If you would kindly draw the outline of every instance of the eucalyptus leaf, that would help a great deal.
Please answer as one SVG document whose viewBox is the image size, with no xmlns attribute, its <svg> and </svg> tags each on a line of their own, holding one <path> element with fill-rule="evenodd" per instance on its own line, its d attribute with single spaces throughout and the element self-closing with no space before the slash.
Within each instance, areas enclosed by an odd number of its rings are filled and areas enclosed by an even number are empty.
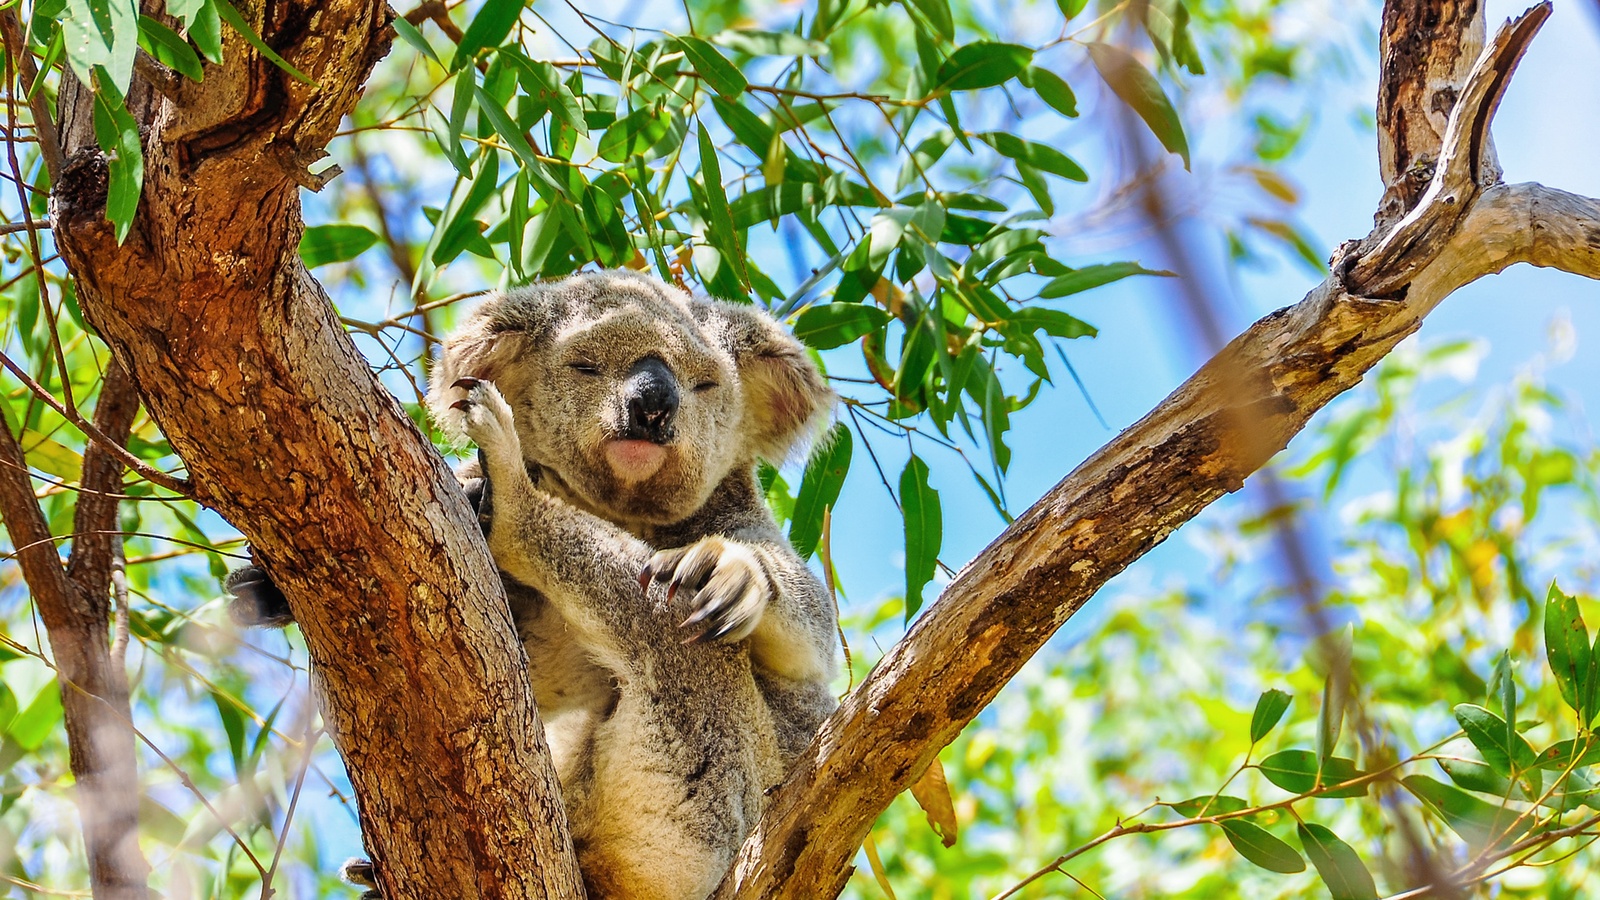
<svg viewBox="0 0 1600 900">
<path fill-rule="evenodd" d="M 1218 823 L 1229 842 L 1239 854 L 1252 863 L 1267 870 L 1283 874 L 1297 873 L 1306 870 L 1305 862 L 1294 849 L 1259 826 L 1242 819 L 1229 819 Z"/>
<path fill-rule="evenodd" d="M 1125 50 L 1110 44 L 1094 42 L 1087 45 L 1091 59 L 1102 77 L 1115 93 L 1138 114 L 1165 148 L 1183 159 L 1186 170 L 1190 165 L 1189 145 L 1177 113 L 1156 79 L 1139 61 Z"/>
</svg>

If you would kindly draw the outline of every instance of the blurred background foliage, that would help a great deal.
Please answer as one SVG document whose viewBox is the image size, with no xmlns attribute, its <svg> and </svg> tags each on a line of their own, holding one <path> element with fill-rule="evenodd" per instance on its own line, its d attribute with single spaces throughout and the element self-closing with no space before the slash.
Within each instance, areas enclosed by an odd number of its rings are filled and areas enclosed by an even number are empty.
<svg viewBox="0 0 1600 900">
<path fill-rule="evenodd" d="M 1070 304 L 1117 280 L 1167 276 L 1135 253 L 1154 228 L 1137 202 L 1146 185 L 1184 178 L 1182 217 L 1216 232 L 1236 267 L 1282 259 L 1320 273 L 1327 248 L 1300 223 L 1302 189 L 1283 171 L 1329 109 L 1325 89 L 1374 66 L 1376 7 L 1337 8 L 1312 0 L 966 3 L 947 0 L 546 4 L 470 0 L 401 8 L 394 47 L 332 147 L 327 187 L 306 197 L 303 253 L 381 378 L 417 420 L 430 349 L 476 291 L 598 266 L 634 265 L 703 292 L 772 309 L 813 348 L 845 402 L 824 453 L 763 471 L 770 501 L 800 551 L 831 563 L 829 522 L 888 506 L 902 526 L 879 539 L 874 571 L 834 570 L 857 681 L 962 559 L 940 559 L 947 534 L 990 526 L 942 511 L 940 488 L 970 478 L 1002 519 L 1029 501 L 1006 492 L 1012 455 L 1051 456 L 1051 447 L 1008 444 L 1014 414 L 1082 390 L 1067 351 L 1096 333 L 1094 315 Z M 1584 818 L 1583 753 L 1543 777 L 1517 750 L 1587 736 L 1546 665 L 1543 618 L 1550 579 L 1579 594 L 1593 590 L 1595 458 L 1581 422 L 1531 369 L 1511 387 L 1443 390 L 1439 375 L 1470 370 L 1474 344 L 1407 349 L 1295 445 L 1290 476 L 1318 503 L 1342 510 L 1327 637 L 1271 583 L 1236 606 L 1238 573 L 1257 571 L 1281 508 L 1254 515 L 1218 510 L 1186 531 L 1216 570 L 1162 590 L 1114 589 L 1091 610 L 1092 623 L 1044 652 L 944 756 L 961 838 L 947 849 L 908 797 L 884 814 L 849 896 L 996 896 L 1123 822 L 1170 824 L 1199 813 L 1228 819 L 1110 837 L 1021 890 L 1023 896 L 1367 896 L 1365 869 L 1387 893 L 1409 888 L 1423 856 L 1448 872 L 1501 852 L 1499 830 L 1538 840 Z M 129 665 L 145 798 L 142 837 L 160 892 L 175 897 L 338 896 L 337 863 L 361 851 L 349 786 L 306 692 L 306 654 L 295 632 L 239 634 L 224 614 L 218 580 L 244 557 L 237 531 L 204 510 L 130 474 L 121 519 L 131 596 Z M 202 80 L 220 58 L 261 43 L 257 6 L 220 0 L 168 0 L 139 12 L 133 0 L 40 0 L 5 4 L 43 77 L 25 84 L 12 64 L 0 264 L 4 424 L 19 436 L 55 534 L 69 534 L 85 441 L 72 419 L 93 406 L 108 355 L 82 319 L 48 233 L 47 183 L 31 124 L 68 70 L 97 90 L 96 135 L 112 160 L 107 216 L 129 229 L 142 182 L 138 126 L 124 106 L 139 49 L 181 77 Z M 15 566 L 0 565 L 0 897 L 80 895 L 87 890 L 50 651 Z M 1556 897 L 1581 881 L 1582 857 L 1501 877 L 1501 892 Z M 1458 703 L 1501 712 L 1505 760 L 1462 740 Z M 156 425 L 140 415 L 129 449 L 156 468 L 181 469 Z M 1355 772 L 1432 777 L 1439 788 L 1383 782 L 1357 797 L 1321 797 Z M 1348 651 L 1355 675 L 1348 689 L 1327 687 L 1330 662 Z M 1517 791 L 1534 781 L 1555 792 L 1531 807 Z M 1505 684 L 1519 687 L 1507 733 Z M 873 597 L 883 572 L 904 587 Z M 1491 676 L 1505 650 L 1513 680 Z M 1416 754 L 1451 755 L 1457 772 Z"/>
</svg>

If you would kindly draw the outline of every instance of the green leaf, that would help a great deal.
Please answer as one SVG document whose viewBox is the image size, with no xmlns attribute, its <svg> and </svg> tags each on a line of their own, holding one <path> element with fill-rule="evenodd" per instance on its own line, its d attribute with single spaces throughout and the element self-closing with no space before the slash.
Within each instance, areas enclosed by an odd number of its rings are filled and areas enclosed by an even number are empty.
<svg viewBox="0 0 1600 900">
<path fill-rule="evenodd" d="M 0 735 L 8 734 L 11 723 L 18 712 L 18 702 L 13 692 L 4 682 L 0 682 Z"/>
<path fill-rule="evenodd" d="M 1066 339 L 1095 336 L 1098 332 L 1095 327 L 1067 313 L 1057 310 L 1040 307 L 1024 307 L 1010 313 L 1006 321 L 1008 325 L 1022 327 L 1030 332 L 1041 330 L 1054 337 Z"/>
<path fill-rule="evenodd" d="M 1070 20 L 1083 11 L 1090 0 L 1057 0 L 1057 4 L 1066 19 Z"/>
<path fill-rule="evenodd" d="M 1197 818 L 1203 816 L 1212 816 L 1235 812 L 1249 808 L 1249 803 L 1243 799 L 1226 795 L 1208 795 L 1170 804 L 1171 808 L 1180 815 L 1186 818 Z"/>
<path fill-rule="evenodd" d="M 1245 859 L 1262 868 L 1282 874 L 1291 874 L 1305 871 L 1305 862 L 1294 849 L 1259 826 L 1242 819 L 1230 819 L 1218 823 L 1232 846 Z"/>
<path fill-rule="evenodd" d="M 1247 217 L 1245 221 L 1251 226 L 1282 243 L 1293 251 L 1296 258 L 1314 272 L 1321 274 L 1328 270 L 1323 257 L 1313 245 L 1300 228 L 1286 221 L 1256 217 Z"/>
<path fill-rule="evenodd" d="M 810 40 L 796 34 L 748 29 L 734 29 L 719 33 L 711 39 L 714 43 L 751 56 L 822 57 L 828 54 L 828 47 L 824 42 Z"/>
<path fill-rule="evenodd" d="M 209 692 L 228 739 L 230 753 L 235 766 L 236 775 L 241 771 L 246 755 L 245 744 L 246 724 L 237 702 L 214 688 Z"/>
<path fill-rule="evenodd" d="M 953 41 L 955 34 L 954 23 L 948 0 L 910 0 L 911 6 L 922 13 L 937 34 L 947 41 Z"/>
<path fill-rule="evenodd" d="M 61 688 L 55 678 L 45 683 L 27 706 L 10 721 L 9 734 L 12 741 L 25 751 L 33 751 L 39 749 L 60 723 L 63 716 Z"/>
<path fill-rule="evenodd" d="M 744 254 L 721 180 L 720 163 L 708 130 L 697 121 L 698 140 L 701 165 L 701 178 L 706 197 L 706 208 L 702 210 L 706 223 L 707 240 L 731 263 L 740 287 L 748 290 L 750 282 Z"/>
<path fill-rule="evenodd" d="M 887 324 L 891 317 L 887 312 L 877 307 L 856 303 L 830 303 L 813 306 L 802 312 L 795 322 L 794 336 L 807 345 L 819 350 L 831 349 L 853 341 Z"/>
<path fill-rule="evenodd" d="M 139 45 L 157 61 L 196 82 L 200 82 L 204 76 L 201 61 L 186 39 L 162 23 L 148 16 L 140 15 L 139 20 Z"/>
<path fill-rule="evenodd" d="M 95 94 L 93 124 L 98 144 L 108 157 L 107 218 L 114 225 L 116 240 L 120 244 L 127 238 L 141 196 L 144 170 L 142 151 L 137 123 L 127 109 L 122 98 L 107 81 Z"/>
<path fill-rule="evenodd" d="M 1512 797 L 1512 786 L 1508 778 L 1497 773 L 1482 758 L 1482 754 L 1471 744 L 1470 740 L 1459 739 L 1450 742 L 1439 748 L 1435 760 L 1454 783 L 1464 789 L 1500 797 Z"/>
<path fill-rule="evenodd" d="M 749 83 L 738 68 L 724 57 L 712 44 L 700 38 L 686 35 L 678 38 L 678 44 L 698 75 L 719 95 L 727 100 L 734 100 L 747 89 Z"/>
<path fill-rule="evenodd" d="M 1531 746 L 1500 717 L 1482 707 L 1471 704 L 1459 704 L 1454 709 L 1454 714 L 1464 733 L 1483 756 L 1486 763 L 1503 777 L 1529 775 L 1534 781 L 1532 788 L 1535 794 L 1538 790 L 1537 757 Z"/>
<path fill-rule="evenodd" d="M 1563 700 L 1576 711 L 1585 726 L 1593 721 L 1595 708 L 1595 665 L 1587 628 L 1574 598 L 1561 592 L 1553 581 L 1547 596 L 1544 628 L 1547 657 Z"/>
<path fill-rule="evenodd" d="M 1135 275 L 1147 275 L 1173 277 L 1174 273 L 1163 270 L 1150 270 L 1132 262 L 1117 262 L 1083 267 L 1054 278 L 1041 289 L 1038 296 L 1043 299 L 1053 299 L 1082 292 Z"/>
<path fill-rule="evenodd" d="M 393 26 L 400 37 L 439 66 L 444 67 L 444 63 L 431 45 L 416 27 L 409 22 L 402 16 L 396 16 L 392 21 Z"/>
<path fill-rule="evenodd" d="M 1031 66 L 1028 74 L 1035 92 L 1046 104 L 1064 116 L 1071 118 L 1078 117 L 1075 94 L 1067 83 L 1053 72 L 1038 66 Z"/>
<path fill-rule="evenodd" d="M 635 110 L 607 127 L 598 144 L 598 152 L 603 159 L 616 163 L 624 162 L 628 157 L 643 153 L 665 136 L 671 126 L 671 115 L 664 109 L 647 107 Z"/>
<path fill-rule="evenodd" d="M 1441 817 L 1449 827 L 1463 839 L 1474 853 L 1479 852 L 1492 841 L 1502 845 L 1528 829 L 1532 821 L 1526 816 L 1512 829 L 1511 824 L 1519 817 L 1516 810 L 1482 800 L 1452 785 L 1448 785 L 1424 775 L 1411 775 L 1402 779 L 1402 784 Z"/>
<path fill-rule="evenodd" d="M 1031 62 L 1034 51 L 1030 48 L 1015 44 L 981 41 L 961 46 L 939 65 L 935 78 L 935 89 L 945 91 L 970 90 L 996 86 L 1019 75 Z"/>
<path fill-rule="evenodd" d="M 459 70 L 472 62 L 480 50 L 500 45 L 509 34 L 525 6 L 522 0 L 485 0 L 463 34 L 449 68 Z"/>
<path fill-rule="evenodd" d="M 852 435 L 843 423 L 834 426 L 824 440 L 815 451 L 805 470 L 796 498 L 789 533 L 789 541 L 802 559 L 809 559 L 820 542 L 824 511 L 834 506 L 850 466 L 852 450 Z"/>
<path fill-rule="evenodd" d="M 1291 696 L 1287 693 L 1273 688 L 1262 693 L 1254 710 L 1250 727 L 1250 739 L 1252 744 L 1257 743 L 1271 731 L 1281 719 L 1291 702 Z"/>
<path fill-rule="evenodd" d="M 480 112 L 488 118 L 496 133 L 505 141 L 542 194 L 547 191 L 571 198 L 571 189 L 565 181 L 554 178 L 534 153 L 526 138 L 500 104 L 480 85 L 473 85 L 473 92 Z"/>
<path fill-rule="evenodd" d="M 254 30 L 243 18 L 237 9 L 227 0 L 212 0 L 215 4 L 219 16 L 239 33 L 257 51 L 279 68 L 300 82 L 315 87 L 316 83 L 274 51 Z"/>
<path fill-rule="evenodd" d="M 921 607 L 923 601 L 922 592 L 935 573 L 942 542 L 942 514 L 939 494 L 928 483 L 928 466 L 913 453 L 902 473 L 899 485 L 904 524 L 906 560 L 905 620 L 909 621 Z"/>
<path fill-rule="evenodd" d="M 139 3 L 135 0 L 68 0 L 61 26 L 64 35 L 67 59 L 77 77 L 86 85 L 102 86 L 94 76 L 95 69 L 101 69 L 101 76 L 119 98 L 127 92 L 138 47 L 139 23 Z"/>
<path fill-rule="evenodd" d="M 881 271 L 892 251 L 898 246 L 907 226 L 916 212 L 913 208 L 901 206 L 878 212 L 871 221 L 869 239 L 869 251 L 863 263 L 865 268 L 875 271 Z M 846 269 L 851 271 L 851 266 L 847 264 Z"/>
<path fill-rule="evenodd" d="M 1306 854 L 1331 892 L 1333 900 L 1377 900 L 1378 895 L 1372 877 L 1354 849 L 1325 827 L 1314 823 L 1298 823 L 1297 832 Z"/>
<path fill-rule="evenodd" d="M 1565 770 L 1569 768 L 1584 768 L 1600 764 L 1600 741 L 1591 735 L 1575 739 L 1563 740 L 1547 748 L 1537 756 L 1538 766 L 1543 769 Z"/>
<path fill-rule="evenodd" d="M 1517 698 L 1516 686 L 1512 672 L 1512 664 L 1509 650 L 1503 652 L 1497 661 L 1488 683 L 1485 707 L 1499 715 L 1510 723 L 1514 723 Z"/>
<path fill-rule="evenodd" d="M 577 135 L 584 136 L 588 134 L 587 121 L 581 105 L 571 89 L 564 83 L 555 67 L 545 62 L 531 60 L 512 49 L 501 52 L 502 58 L 510 61 L 517 71 L 518 82 L 533 101 L 549 109 L 554 118 L 573 130 Z"/>
<path fill-rule="evenodd" d="M 1293 794 L 1308 794 L 1318 785 L 1318 755 L 1308 750 L 1290 749 L 1277 752 L 1262 760 L 1258 767 L 1269 782 Z M 1358 769 L 1352 759 L 1329 756 L 1320 766 L 1322 786 L 1337 785 L 1366 775 Z M 1342 798 L 1365 796 L 1368 792 L 1368 785 L 1364 782 L 1357 785 L 1318 792 L 1317 797 Z"/>
<path fill-rule="evenodd" d="M 187 36 L 207 60 L 219 64 L 223 61 L 222 50 L 221 21 L 215 0 L 167 0 L 167 12 L 181 21 Z"/>
<path fill-rule="evenodd" d="M 444 265 L 459 256 L 475 238 L 482 234 L 481 223 L 474 217 L 498 188 L 499 155 L 492 147 L 484 146 L 479 153 L 478 172 L 464 186 L 459 180 L 424 252 L 424 257 L 435 266 Z"/>
<path fill-rule="evenodd" d="M 1001 154 L 1016 161 L 1071 181 L 1085 182 L 1089 179 L 1087 173 L 1072 159 L 1054 148 L 1044 144 L 1029 142 L 1005 132 L 989 132 L 978 135 L 979 139 L 988 144 Z"/>
<path fill-rule="evenodd" d="M 351 260 L 380 240 L 377 234 L 363 226 L 350 224 L 331 224 L 307 228 L 300 243 L 300 254 L 306 266 L 310 268 L 330 263 Z"/>
<path fill-rule="evenodd" d="M 1102 77 L 1117 95 L 1139 115 L 1166 149 L 1182 157 L 1186 170 L 1190 165 L 1189 147 L 1177 113 L 1153 75 L 1132 55 L 1113 45 L 1095 42 L 1087 45 L 1091 59 Z"/>
</svg>

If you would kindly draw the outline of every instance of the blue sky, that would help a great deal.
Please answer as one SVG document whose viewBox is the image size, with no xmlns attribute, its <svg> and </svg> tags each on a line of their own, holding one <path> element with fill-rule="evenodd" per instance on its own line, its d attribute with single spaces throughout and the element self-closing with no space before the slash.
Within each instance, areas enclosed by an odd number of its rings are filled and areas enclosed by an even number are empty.
<svg viewBox="0 0 1600 900">
<path fill-rule="evenodd" d="M 1179 299 L 1163 279 L 1129 280 L 1094 292 L 1064 307 L 1101 327 L 1098 338 L 1073 342 L 1067 351 L 1111 430 L 1099 427 L 1076 388 L 1066 381 L 1013 418 L 1014 460 L 1006 486 L 1014 514 L 1029 505 L 1104 442 L 1147 412 L 1195 370 L 1201 358 L 1183 317 Z M 1508 181 L 1534 181 L 1591 196 L 1600 196 L 1600 21 L 1588 8 L 1568 1 L 1559 5 L 1526 57 L 1499 112 L 1493 135 Z M 1600 407 L 1600 285 L 1561 273 L 1521 266 L 1460 290 L 1430 316 L 1419 335 L 1423 341 L 1468 335 L 1488 340 L 1489 352 L 1479 371 L 1479 385 L 1500 383 L 1545 346 L 1552 318 L 1569 317 L 1579 338 L 1576 355 L 1548 373 L 1549 384 L 1590 408 Z M 1356 59 L 1361 75 L 1341 84 L 1318 104 L 1322 112 L 1312 137 L 1288 168 L 1306 198 L 1300 213 L 1322 255 L 1343 240 L 1366 235 L 1381 192 L 1373 132 L 1357 112 L 1371 109 L 1375 92 L 1374 60 Z M 883 501 L 875 472 L 859 460 L 847 483 L 845 506 L 834 520 L 836 556 L 854 612 L 872 609 L 874 599 L 903 590 L 897 517 Z M 971 479 L 949 464 L 935 475 L 945 511 L 944 562 L 958 569 L 998 534 L 1004 525 Z M 1233 334 L 1264 314 L 1297 301 L 1320 280 L 1306 268 L 1280 257 L 1274 265 L 1241 271 L 1230 304 L 1234 309 Z M 1212 565 L 1185 535 L 1191 525 L 1109 584 L 1103 595 L 1145 585 L 1171 584 L 1207 573 Z M 1159 267 L 1163 262 L 1156 248 L 1134 244 L 1112 254 Z M 1202 235 L 1196 243 L 1212 255 L 1207 263 L 1220 271 L 1225 250 L 1220 238 Z M 1493 1 L 1487 5 L 1491 30 L 1523 6 Z M 1068 637 L 1093 628 L 1091 611 L 1065 630 Z M 1175 178 L 1180 191 L 1186 177 L 1203 191 L 1203 174 Z M 903 456 L 883 462 L 892 481 Z M 1240 501 L 1228 498 L 1199 522 Z M 1207 161 L 1197 157 L 1195 171 L 1204 173 Z"/>
</svg>

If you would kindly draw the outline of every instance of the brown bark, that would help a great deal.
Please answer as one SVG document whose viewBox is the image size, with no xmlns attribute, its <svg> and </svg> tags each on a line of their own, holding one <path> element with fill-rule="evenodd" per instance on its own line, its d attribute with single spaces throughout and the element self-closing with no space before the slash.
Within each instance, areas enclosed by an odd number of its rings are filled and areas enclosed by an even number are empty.
<svg viewBox="0 0 1600 900">
<path fill-rule="evenodd" d="M 208 66 L 203 84 L 181 83 L 175 101 L 150 92 L 131 106 L 145 136 L 144 196 L 132 232 L 120 247 L 104 217 L 106 166 L 87 127 L 92 99 L 68 78 L 60 100 L 66 161 L 51 202 L 56 233 L 86 316 L 135 377 L 146 406 L 188 467 L 196 495 L 242 530 L 289 600 L 311 652 L 322 708 L 351 774 L 367 839 L 388 897 L 581 897 L 558 791 L 500 583 L 470 510 L 441 459 L 377 382 L 337 320 L 328 298 L 299 261 L 299 184 L 317 183 L 304 167 L 317 158 L 390 40 L 388 7 L 376 0 L 271 0 L 236 4 L 268 43 L 316 83 L 304 85 L 256 54 L 230 31 L 223 66 Z"/>
<path fill-rule="evenodd" d="M 92 443 L 85 452 L 81 490 L 75 514 L 71 563 L 64 570 L 48 525 L 33 492 L 23 451 L 8 428 L 0 426 L 0 508 L 40 619 L 45 626 L 62 695 L 63 713 L 93 896 L 98 900 L 147 900 L 149 867 L 138 846 L 139 788 L 129 710 L 128 684 L 119 659 L 110 653 L 109 606 L 112 554 L 122 466 L 110 450 Z M 110 439 L 125 443 L 139 402 L 126 375 L 114 362 L 107 371 L 93 422 Z"/>
<path fill-rule="evenodd" d="M 149 94 L 136 106 L 148 129 L 146 197 L 128 243 L 118 248 L 103 217 L 105 167 L 87 134 L 87 96 L 70 82 L 61 97 L 68 158 L 53 202 L 58 238 L 91 321 L 137 378 L 148 408 L 187 462 L 198 495 L 244 530 L 291 601 L 317 667 L 323 705 L 353 776 L 369 841 L 390 897 L 580 896 L 553 778 L 495 572 L 465 504 L 442 464 L 372 377 L 294 251 L 301 231 L 296 183 L 315 183 L 306 173 L 386 42 L 386 9 L 370 0 L 299 1 L 252 6 L 258 31 L 318 86 L 301 86 L 230 38 L 227 67 L 210 68 L 204 85 L 180 84 L 176 102 Z M 1066 478 L 969 566 L 828 723 L 745 847 L 724 894 L 813 898 L 837 893 L 870 823 L 1099 586 L 1216 498 L 1235 489 L 1334 396 L 1348 388 L 1459 285 L 1521 261 L 1600 277 L 1600 203 L 1532 185 L 1496 186 L 1486 120 L 1538 18 L 1501 41 L 1491 67 L 1461 76 L 1472 54 L 1471 4 L 1462 4 L 1452 32 L 1428 16 L 1454 4 L 1392 4 L 1386 14 L 1386 74 L 1415 25 L 1421 59 L 1463 98 L 1448 132 L 1426 114 L 1440 87 L 1395 92 L 1380 125 L 1389 134 L 1384 173 L 1398 199 L 1372 236 L 1302 303 L 1260 321 L 1153 412 Z M 1431 151 L 1439 163 L 1409 196 L 1395 186 Z"/>
<path fill-rule="evenodd" d="M 1430 147 L 1420 133 L 1410 133 L 1396 158 L 1429 151 L 1439 160 L 1408 217 L 1392 217 L 1336 264 L 1334 275 L 1296 305 L 1265 317 L 1236 339 L 1151 413 L 1101 449 L 1023 515 L 968 566 L 827 722 L 785 785 L 775 794 L 718 896 L 748 898 L 806 898 L 837 895 L 851 872 L 850 861 L 878 814 L 906 787 L 1099 587 L 1223 494 L 1236 490 L 1334 397 L 1351 387 L 1450 293 L 1471 281 L 1523 261 L 1600 279 L 1600 202 L 1535 185 L 1499 185 L 1488 138 L 1489 118 L 1521 53 L 1550 11 L 1545 2 L 1505 29 L 1458 89 L 1461 101 Z M 1470 61 L 1477 56 L 1482 26 L 1441 30 L 1424 14 L 1414 48 L 1405 17 L 1453 5 L 1396 3 L 1387 9 L 1386 72 L 1394 70 L 1397 47 L 1420 53 L 1434 67 L 1453 72 L 1452 54 Z M 1414 108 L 1381 121 L 1384 127 L 1418 121 Z M 1424 103 L 1423 91 L 1405 103 Z"/>
</svg>

